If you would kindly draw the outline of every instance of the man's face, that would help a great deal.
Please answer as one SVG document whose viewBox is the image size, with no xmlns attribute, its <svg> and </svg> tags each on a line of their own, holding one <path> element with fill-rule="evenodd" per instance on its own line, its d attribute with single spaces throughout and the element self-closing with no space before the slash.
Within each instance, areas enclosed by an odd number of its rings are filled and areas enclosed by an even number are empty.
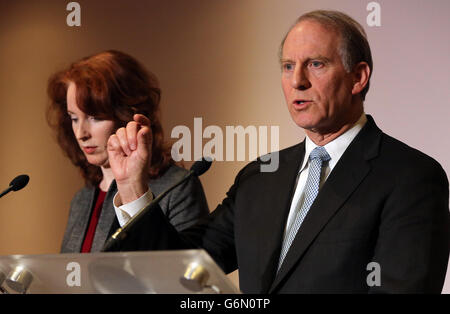
<svg viewBox="0 0 450 314">
<path fill-rule="evenodd" d="M 329 29 L 314 21 L 306 20 L 296 25 L 289 33 L 284 43 L 282 57 L 282 86 L 290 114 L 297 125 L 305 129 L 322 134 L 326 134 L 335 131 L 354 118 L 355 110 L 361 110 L 358 106 L 352 105 L 352 92 L 353 80 L 352 75 L 345 70 L 339 51 L 340 37 L 336 31 Z"/>
</svg>

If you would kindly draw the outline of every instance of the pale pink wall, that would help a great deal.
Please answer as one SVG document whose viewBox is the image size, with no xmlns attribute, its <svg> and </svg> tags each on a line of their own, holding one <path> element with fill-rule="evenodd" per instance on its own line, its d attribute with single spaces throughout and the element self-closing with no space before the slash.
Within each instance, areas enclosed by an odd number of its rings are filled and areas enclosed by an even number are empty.
<svg viewBox="0 0 450 314">
<path fill-rule="evenodd" d="M 65 23 L 67 13 L 64 8 L 69 1 L 55 0 L 40 1 L 0 0 L 0 129 L 2 148 L 0 159 L 0 185 L 5 186 L 18 173 L 28 173 L 31 178 L 30 184 L 22 191 L 8 195 L 0 200 L 0 255 L 58 253 L 72 195 L 83 184 L 77 173 L 52 139 L 44 118 L 46 81 L 50 74 L 74 60 L 105 49 L 118 49 L 129 53 L 137 58 L 159 77 L 163 91 L 163 120 L 166 136 L 177 125 L 193 126 L 193 117 L 202 117 L 204 126 L 217 125 L 224 129 L 226 125 L 274 125 L 280 127 L 280 149 L 300 142 L 304 134 L 291 120 L 285 106 L 280 86 L 280 73 L 277 59 L 278 45 L 291 23 L 301 14 L 309 10 L 321 8 L 338 9 L 348 13 L 364 25 L 367 16 L 366 5 L 371 1 L 351 0 L 344 1 L 326 0 L 230 0 L 113 1 L 101 0 L 78 1 L 82 9 L 82 27 L 70 29 Z M 379 126 L 386 132 L 431 155 L 450 173 L 450 151 L 448 145 L 450 106 L 448 87 L 450 80 L 450 44 L 448 40 L 450 2 L 446 0 L 423 1 L 419 0 L 378 1 L 382 9 L 381 27 L 370 28 L 365 24 L 374 57 L 375 69 L 365 110 L 374 116 Z M 220 202 L 244 162 L 217 162 L 202 179 L 211 209 Z M 450 277 L 444 290 L 450 293 Z"/>
</svg>

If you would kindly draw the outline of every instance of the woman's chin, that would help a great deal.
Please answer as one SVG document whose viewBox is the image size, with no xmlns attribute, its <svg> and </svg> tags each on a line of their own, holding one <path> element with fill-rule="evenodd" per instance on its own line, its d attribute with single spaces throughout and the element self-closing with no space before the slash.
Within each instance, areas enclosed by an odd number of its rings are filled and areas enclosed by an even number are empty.
<svg viewBox="0 0 450 314">
<path fill-rule="evenodd" d="M 88 163 L 94 166 L 96 166 L 104 168 L 108 168 L 110 167 L 108 159 L 104 160 L 106 159 L 95 158 L 94 156 L 88 156 L 87 159 Z"/>
</svg>

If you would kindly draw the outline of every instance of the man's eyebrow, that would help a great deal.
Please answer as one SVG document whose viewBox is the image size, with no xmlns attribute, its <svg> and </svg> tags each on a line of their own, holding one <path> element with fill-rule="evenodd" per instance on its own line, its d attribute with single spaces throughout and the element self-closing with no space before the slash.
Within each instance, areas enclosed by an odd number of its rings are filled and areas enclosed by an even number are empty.
<svg viewBox="0 0 450 314">
<path fill-rule="evenodd" d="M 307 58 L 306 62 L 307 61 L 318 60 L 330 61 L 330 59 L 326 57 L 321 55 L 316 55 L 318 56 L 315 56 Z"/>
<path fill-rule="evenodd" d="M 316 56 L 308 57 L 307 59 L 302 62 L 305 63 L 315 60 L 330 61 L 330 59 L 322 55 L 318 55 Z M 279 61 L 282 63 L 287 63 L 296 62 L 289 58 L 283 58 Z"/>
</svg>

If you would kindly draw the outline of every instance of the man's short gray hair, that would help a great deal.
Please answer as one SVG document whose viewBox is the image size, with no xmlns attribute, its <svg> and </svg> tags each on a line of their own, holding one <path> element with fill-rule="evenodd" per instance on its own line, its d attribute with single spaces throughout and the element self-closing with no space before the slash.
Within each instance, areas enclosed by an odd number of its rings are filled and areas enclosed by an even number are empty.
<svg viewBox="0 0 450 314">
<path fill-rule="evenodd" d="M 280 47 L 279 56 L 281 61 L 284 43 L 290 31 L 299 23 L 306 20 L 313 20 L 326 27 L 330 27 L 338 32 L 341 37 L 339 51 L 343 64 L 347 72 L 353 71 L 354 66 L 361 62 L 365 62 L 369 65 L 370 71 L 369 81 L 360 94 L 363 101 L 369 89 L 370 79 L 373 69 L 373 62 L 370 48 L 365 31 L 360 24 L 348 15 L 338 11 L 322 10 L 317 10 L 306 13 L 299 17 L 284 37 Z"/>
</svg>

